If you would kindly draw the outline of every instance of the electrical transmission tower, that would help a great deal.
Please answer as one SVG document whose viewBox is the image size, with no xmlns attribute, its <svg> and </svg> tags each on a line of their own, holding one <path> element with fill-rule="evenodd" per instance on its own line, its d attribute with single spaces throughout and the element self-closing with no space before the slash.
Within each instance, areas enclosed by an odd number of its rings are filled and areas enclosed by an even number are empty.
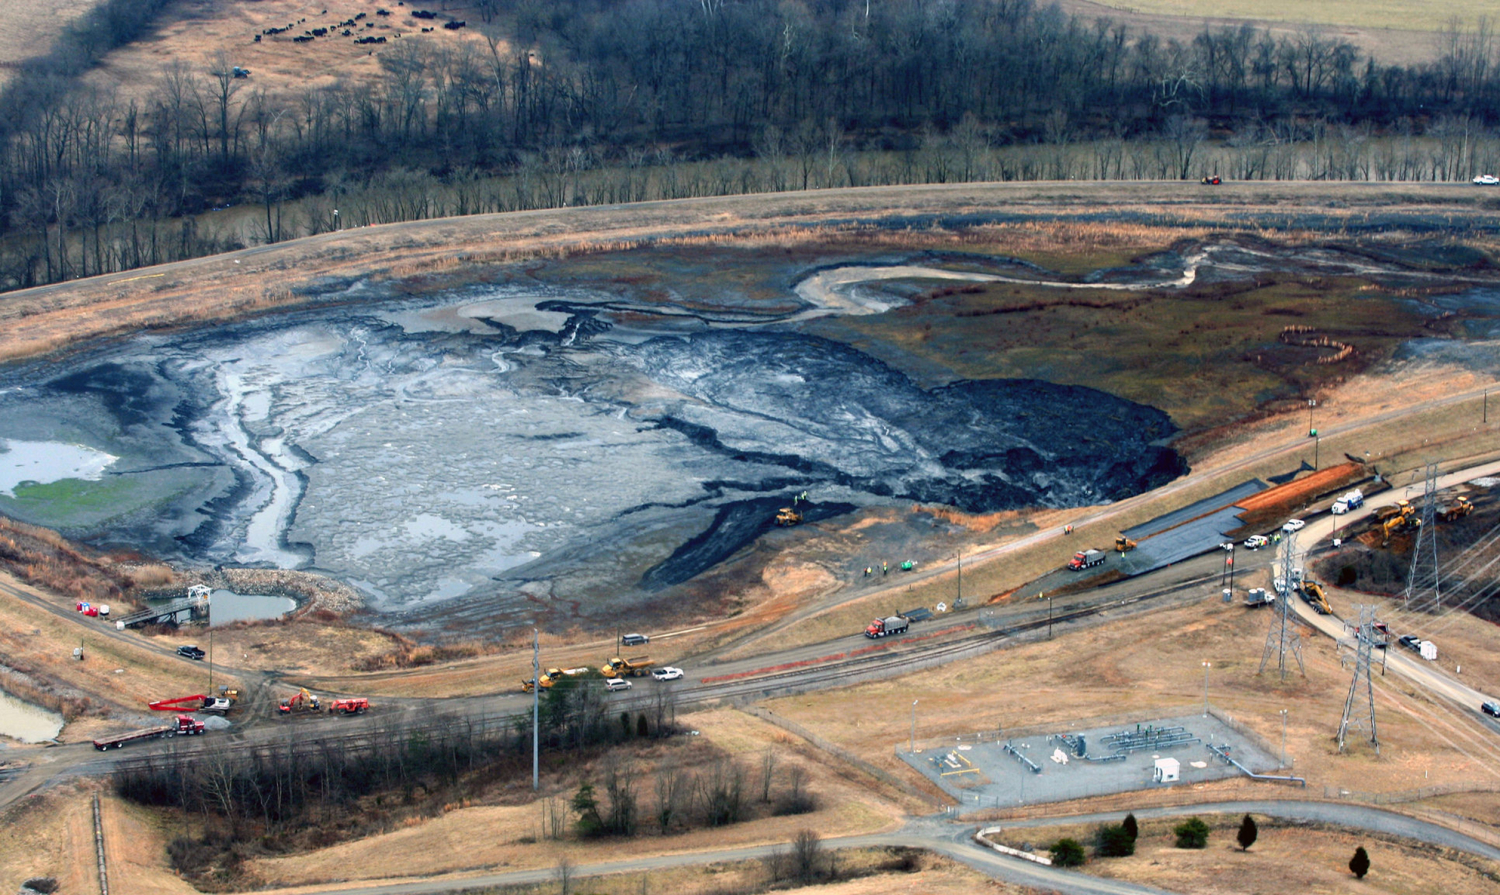
<svg viewBox="0 0 1500 895">
<path fill-rule="evenodd" d="M 1352 729 L 1364 729 L 1367 723 L 1370 740 L 1375 746 L 1377 757 L 1379 752 L 1371 671 L 1371 657 L 1375 634 L 1374 628 L 1375 606 L 1359 606 L 1360 616 L 1359 626 L 1356 632 L 1356 657 L 1354 674 L 1346 700 L 1337 738 L 1339 752 L 1344 752 L 1347 733 Z M 1361 707 L 1357 711 L 1355 705 L 1357 698 Z M 1363 694 L 1360 688 L 1363 681 Z"/>
<path fill-rule="evenodd" d="M 1287 657 L 1289 653 L 1294 657 L 1299 671 L 1305 678 L 1305 669 L 1302 661 L 1300 632 L 1290 617 L 1293 585 L 1292 571 L 1296 560 L 1296 532 L 1283 532 L 1278 572 L 1282 587 L 1277 589 L 1276 611 L 1269 629 L 1258 674 L 1264 672 L 1274 652 L 1277 656 L 1277 664 L 1281 681 L 1286 679 L 1288 668 Z"/>
<path fill-rule="evenodd" d="M 1424 496 L 1419 526 L 1414 540 L 1411 564 L 1405 598 L 1405 609 L 1411 609 L 1415 598 L 1418 608 L 1422 609 L 1430 591 L 1432 607 L 1441 610 L 1440 573 L 1438 558 L 1435 519 L 1437 472 L 1437 462 L 1429 462 L 1426 466 Z"/>
</svg>

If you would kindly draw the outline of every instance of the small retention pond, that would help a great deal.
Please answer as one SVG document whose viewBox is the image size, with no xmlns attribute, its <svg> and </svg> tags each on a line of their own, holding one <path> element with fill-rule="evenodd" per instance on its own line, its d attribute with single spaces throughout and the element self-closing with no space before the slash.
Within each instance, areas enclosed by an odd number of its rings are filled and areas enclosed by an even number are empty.
<svg viewBox="0 0 1500 895">
<path fill-rule="evenodd" d="M 26 743 L 42 742 L 56 737 L 63 727 L 64 721 L 61 715 L 24 701 L 0 690 L 0 734 Z"/>
<path fill-rule="evenodd" d="M 211 593 L 210 612 L 211 624 L 216 627 L 243 620 L 264 620 L 278 618 L 295 609 L 296 601 L 288 597 L 250 594 L 239 594 L 223 589 L 216 589 Z"/>
</svg>

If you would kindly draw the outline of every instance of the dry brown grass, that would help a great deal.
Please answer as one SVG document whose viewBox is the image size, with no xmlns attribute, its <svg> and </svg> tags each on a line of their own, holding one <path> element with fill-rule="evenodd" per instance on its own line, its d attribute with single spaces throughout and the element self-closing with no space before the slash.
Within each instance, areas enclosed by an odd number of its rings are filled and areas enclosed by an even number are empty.
<svg viewBox="0 0 1500 895">
<path fill-rule="evenodd" d="M 0 515 L 0 567 L 27 582 L 71 600 L 119 604 L 134 582 L 127 569 L 103 557 L 81 549 L 51 530 L 21 523 Z M 159 578 L 159 569 L 152 569 L 148 574 Z"/>
<path fill-rule="evenodd" d="M 406 14 L 421 4 L 387 5 L 395 16 L 376 17 L 377 4 L 364 0 L 279 0 L 275 2 L 225 3 L 214 0 L 182 0 L 161 17 L 161 25 L 146 38 L 111 53 L 86 81 L 119 95 L 122 102 L 147 96 L 167 64 L 180 63 L 202 81 L 208 81 L 218 53 L 225 53 L 228 63 L 252 70 L 251 78 L 242 82 L 241 99 L 252 90 L 263 90 L 277 101 L 300 95 L 306 88 L 326 87 L 338 81 L 374 83 L 381 77 L 380 57 L 408 41 L 453 49 L 467 46 L 487 57 L 490 51 L 475 27 L 453 32 L 439 27 L 424 35 L 419 29 L 435 25 L 431 22 L 420 24 Z M 329 27 L 364 12 L 357 35 L 345 38 L 336 32 L 308 43 L 294 43 L 292 38 L 315 27 Z M 451 1 L 431 6 L 477 25 L 479 18 L 467 4 Z M 291 31 L 254 41 L 257 33 L 304 20 Z M 355 45 L 353 39 L 360 36 L 386 36 L 388 43 L 381 45 Z M 501 53 L 509 51 L 502 41 Z"/>
<path fill-rule="evenodd" d="M 883 220 L 907 216 L 1031 212 L 1041 215 L 1097 214 L 1102 207 L 1162 222 L 1158 225 L 1113 225 L 1079 221 L 1001 229 L 996 250 L 1028 252 L 1028 239 L 1065 257 L 1092 245 L 1108 251 L 1165 244 L 1190 234 L 1193 223 L 1216 224 L 1259 210 L 1298 208 L 1354 218 L 1399 205 L 1405 213 L 1461 216 L 1482 211 L 1480 195 L 1432 185 L 1307 184 L 1232 184 L 1208 194 L 1183 184 L 1131 183 L 1085 184 L 1029 183 L 902 187 L 758 195 L 413 222 L 347 230 L 238 253 L 13 293 L 0 301 L 0 359 L 13 359 L 58 350 L 77 341 L 153 327 L 214 321 L 303 301 L 295 290 L 323 276 L 349 276 L 388 280 L 400 264 L 435 264 L 444 257 L 463 260 L 444 276 L 458 283 L 481 267 L 531 257 L 559 257 L 681 237 L 689 229 L 725 238 L 826 239 L 830 231 L 916 245 L 984 238 L 939 231 L 869 232 Z M 1293 240 L 1297 234 L 1268 234 Z"/>
<path fill-rule="evenodd" d="M 1430 785 L 1500 785 L 1500 752 L 1477 747 L 1485 734 L 1471 713 L 1465 717 L 1413 697 L 1398 678 L 1382 680 L 1379 704 L 1383 753 L 1378 761 L 1367 747 L 1356 747 L 1350 756 L 1337 755 L 1334 740 L 1348 679 L 1329 640 L 1304 636 L 1305 679 L 1295 675 L 1284 685 L 1273 676 L 1256 676 L 1268 617 L 1207 597 L 1198 605 L 1150 614 L 1142 620 L 1066 634 L 1053 641 L 1014 647 L 973 660 L 890 680 L 770 701 L 770 709 L 805 725 L 875 765 L 905 776 L 911 773 L 893 752 L 907 738 L 907 719 L 896 713 L 848 712 L 849 705 L 889 705 L 916 691 L 924 694 L 917 719 L 919 738 L 951 736 L 999 728 L 1055 724 L 1062 731 L 1085 719 L 1106 714 L 1158 712 L 1188 703 L 1203 687 L 1203 660 L 1214 662 L 1209 686 L 1214 703 L 1270 741 L 1280 741 L 1280 708 L 1289 708 L 1288 749 L 1296 773 L 1306 777 L 1316 794 L 1324 784 L 1356 791 L 1407 791 Z M 1201 788 L 1210 795 L 1244 786 L 1231 781 Z"/>
<path fill-rule="evenodd" d="M 22 591 L 44 601 L 57 599 L 0 572 L 0 662 L 28 669 L 40 687 L 70 697 L 85 694 L 96 703 L 105 703 L 111 715 L 121 711 L 146 715 L 148 701 L 205 691 L 207 670 L 204 666 L 160 654 L 136 642 L 133 635 L 116 636 L 98 620 L 71 614 L 60 616 L 10 596 L 5 590 Z M 105 730 L 119 730 L 121 723 L 84 716 L 66 726 L 61 738 L 70 742 L 90 738 Z M 72 650 L 83 643 L 86 659 L 81 662 L 72 659 Z M 215 675 L 215 683 L 237 684 L 221 672 Z M 184 635 L 179 635 L 177 642 L 192 642 Z"/>
<path fill-rule="evenodd" d="M 779 781 L 797 767 L 821 806 L 814 813 L 787 817 L 766 817 L 722 828 L 695 830 L 664 837 L 649 835 L 634 840 L 548 841 L 542 837 L 542 802 L 509 794 L 500 803 L 455 808 L 439 816 L 389 832 L 306 854 L 255 859 L 246 868 L 268 886 L 294 886 L 332 879 L 374 880 L 432 876 L 457 870 L 549 868 L 564 854 L 576 864 L 605 862 L 654 853 L 676 853 L 789 841 L 799 829 L 813 829 L 828 837 L 894 829 L 904 808 L 875 794 L 862 774 L 846 777 L 844 768 L 792 740 L 783 732 L 743 714 L 727 710 L 695 713 L 687 720 L 702 736 L 675 738 L 636 755 L 642 771 L 640 787 L 644 810 L 649 805 L 653 763 L 671 760 L 691 768 L 700 754 L 727 754 L 746 767 L 748 783 L 758 799 L 758 759 L 766 748 L 777 748 Z M 576 763 L 559 775 L 544 780 L 543 795 L 569 798 L 585 775 L 594 774 L 594 768 Z"/>
<path fill-rule="evenodd" d="M 1256 817 L 1259 835 L 1250 851 L 1241 851 L 1234 840 L 1243 816 L 1202 815 L 1211 830 L 1207 849 L 1177 849 L 1172 829 L 1181 819 L 1141 821 L 1136 854 L 1127 858 L 1095 858 L 1081 869 L 1087 874 L 1144 884 L 1173 891 L 1218 895 L 1270 892 L 1366 893 L 1500 893 L 1496 876 L 1500 864 L 1460 853 L 1384 836 L 1279 821 L 1273 818 Z M 1051 843 L 1066 835 L 1090 845 L 1097 828 L 1092 826 L 1017 829 L 1001 837 L 1008 845 L 1025 838 L 1034 843 Z M 1365 846 L 1373 868 L 1363 881 L 1354 879 L 1347 866 L 1357 844 Z"/>
<path fill-rule="evenodd" d="M 0 88 L 6 87 L 18 62 L 46 53 L 68 25 L 96 6 L 100 0 L 27 0 L 27 2 L 9 2 L 0 7 Z"/>
</svg>

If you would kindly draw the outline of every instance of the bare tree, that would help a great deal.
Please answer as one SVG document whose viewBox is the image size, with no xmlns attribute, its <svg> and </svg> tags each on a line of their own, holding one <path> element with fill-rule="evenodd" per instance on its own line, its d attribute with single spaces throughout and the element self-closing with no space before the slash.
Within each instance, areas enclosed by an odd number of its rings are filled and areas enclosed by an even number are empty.
<svg viewBox="0 0 1500 895">
<path fill-rule="evenodd" d="M 792 842 L 791 849 L 792 870 L 797 879 L 804 883 L 809 883 L 816 879 L 820 873 L 821 855 L 821 845 L 820 838 L 816 832 L 804 829 L 798 833 Z"/>
<path fill-rule="evenodd" d="M 763 752 L 761 758 L 761 800 L 764 804 L 769 802 L 773 777 L 776 764 L 776 756 L 774 750 L 768 746 Z"/>
<path fill-rule="evenodd" d="M 572 860 L 565 854 L 559 856 L 553 871 L 553 876 L 558 882 L 560 895 L 571 895 L 575 866 Z"/>
</svg>

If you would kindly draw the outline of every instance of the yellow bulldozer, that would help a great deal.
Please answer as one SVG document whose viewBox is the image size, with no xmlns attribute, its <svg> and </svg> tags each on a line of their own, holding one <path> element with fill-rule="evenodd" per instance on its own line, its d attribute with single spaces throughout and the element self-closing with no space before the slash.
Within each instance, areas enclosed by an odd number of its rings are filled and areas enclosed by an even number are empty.
<svg viewBox="0 0 1500 895">
<path fill-rule="evenodd" d="M 778 510 L 775 521 L 778 526 L 794 526 L 800 524 L 803 520 L 803 516 L 793 508 L 789 507 L 785 507 Z"/>
<path fill-rule="evenodd" d="M 1122 535 L 1116 538 L 1114 550 L 1122 554 L 1135 549 L 1138 545 L 1137 541 L 1129 538 Z"/>
</svg>

